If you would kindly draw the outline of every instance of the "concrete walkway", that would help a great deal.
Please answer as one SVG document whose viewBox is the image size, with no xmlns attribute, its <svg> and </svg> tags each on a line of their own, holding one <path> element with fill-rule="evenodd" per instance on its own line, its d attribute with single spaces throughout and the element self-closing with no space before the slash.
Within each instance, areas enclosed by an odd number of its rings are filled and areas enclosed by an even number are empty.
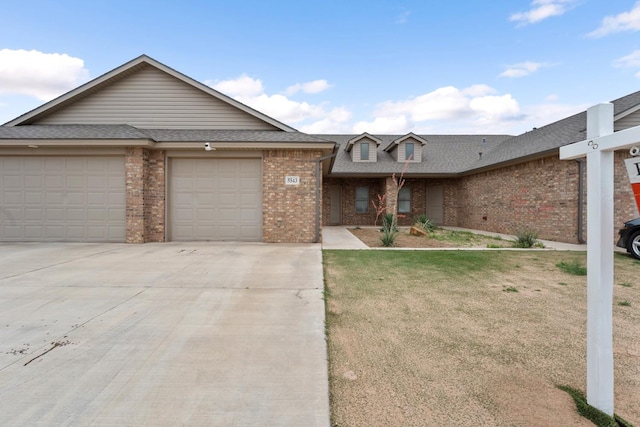
<svg viewBox="0 0 640 427">
<path fill-rule="evenodd" d="M 131 426 L 195 425 L 202 426 L 329 426 L 328 374 L 325 335 L 321 245 L 213 243 L 109 244 L 0 244 L 0 426 L 72 425 Z"/>
<path fill-rule="evenodd" d="M 323 249 L 371 249 L 363 243 L 356 237 L 344 226 L 324 226 L 322 230 Z M 551 250 L 574 251 L 587 251 L 587 244 L 572 244 L 543 240 L 539 240 L 544 244 L 546 249 Z M 478 230 L 467 229 L 456 227 L 442 227 L 447 229 L 474 233 L 497 237 L 507 240 L 515 240 L 515 236 Z M 496 249 L 482 248 L 375 248 L 373 249 L 392 250 L 505 250 L 505 248 Z"/>
</svg>

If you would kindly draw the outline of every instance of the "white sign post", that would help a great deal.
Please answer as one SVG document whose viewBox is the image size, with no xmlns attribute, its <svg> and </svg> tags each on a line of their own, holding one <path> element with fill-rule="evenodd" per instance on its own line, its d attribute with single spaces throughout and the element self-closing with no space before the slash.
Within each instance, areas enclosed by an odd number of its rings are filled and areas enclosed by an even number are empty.
<svg viewBox="0 0 640 427">
<path fill-rule="evenodd" d="M 614 205 L 614 151 L 630 148 L 640 143 L 640 126 L 613 133 L 613 103 L 595 105 L 587 110 L 587 140 L 568 145 L 560 148 L 560 159 L 567 160 L 587 157 L 587 269 L 587 400 L 589 404 L 612 416 L 614 412 L 613 373 L 613 334 L 612 330 L 613 284 L 614 227 L 613 219 Z"/>
</svg>

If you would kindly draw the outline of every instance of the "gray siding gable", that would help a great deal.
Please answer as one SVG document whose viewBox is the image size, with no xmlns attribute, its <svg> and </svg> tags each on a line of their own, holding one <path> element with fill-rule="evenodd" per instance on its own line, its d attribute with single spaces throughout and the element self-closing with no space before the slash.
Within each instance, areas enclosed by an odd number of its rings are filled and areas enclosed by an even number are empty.
<svg viewBox="0 0 640 427">
<path fill-rule="evenodd" d="M 140 128 L 196 129 L 231 129 L 296 131 L 296 130 L 168 67 L 143 55 L 5 124 L 11 126 L 30 124 L 127 124 Z"/>
</svg>

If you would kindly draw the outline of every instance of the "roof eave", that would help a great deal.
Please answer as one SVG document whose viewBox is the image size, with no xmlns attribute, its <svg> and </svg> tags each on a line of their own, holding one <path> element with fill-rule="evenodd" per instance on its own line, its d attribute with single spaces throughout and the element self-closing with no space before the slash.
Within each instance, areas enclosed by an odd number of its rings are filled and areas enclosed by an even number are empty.
<svg viewBox="0 0 640 427">
<path fill-rule="evenodd" d="M 552 156 L 557 156 L 559 152 L 559 148 L 556 147 L 551 149 L 516 158 L 483 166 L 476 168 L 468 168 L 460 172 L 460 176 L 467 176 L 479 173 L 502 168 L 519 164 Z"/>
</svg>

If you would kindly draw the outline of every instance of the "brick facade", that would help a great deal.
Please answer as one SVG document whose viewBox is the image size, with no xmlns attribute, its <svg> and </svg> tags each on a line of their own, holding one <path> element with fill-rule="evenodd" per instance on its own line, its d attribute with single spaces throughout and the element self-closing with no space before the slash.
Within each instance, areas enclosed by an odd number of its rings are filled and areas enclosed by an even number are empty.
<svg viewBox="0 0 640 427">
<path fill-rule="evenodd" d="M 531 229 L 539 233 L 539 238 L 576 243 L 577 239 L 578 163 L 574 161 L 562 161 L 555 156 L 464 177 L 459 180 L 458 195 L 458 226 L 467 228 L 484 230 L 509 234 L 516 234 L 519 230 Z"/>
<path fill-rule="evenodd" d="M 166 198 L 165 185 L 165 151 L 152 151 L 139 147 L 130 147 L 126 149 L 125 160 L 126 186 L 126 243 L 165 242 L 165 202 Z"/>
<path fill-rule="evenodd" d="M 575 244 L 581 238 L 586 239 L 586 168 L 585 164 L 582 236 L 578 236 L 578 197 L 579 165 L 577 161 L 562 161 L 556 155 L 545 158 L 458 178 L 436 179 L 407 178 L 404 187 L 411 189 L 411 212 L 399 214 L 399 225 L 410 225 L 415 217 L 426 212 L 426 188 L 432 186 L 442 186 L 444 195 L 443 208 L 445 225 L 510 234 L 515 234 L 526 227 L 538 232 L 540 238 Z M 391 178 L 330 178 L 325 179 L 323 190 L 323 224 L 330 224 L 330 194 L 332 186 L 341 188 L 342 200 L 342 225 L 375 225 L 375 212 L 372 206 L 367 214 L 355 214 L 355 188 L 359 186 L 369 186 L 371 200 L 386 189 L 393 192 Z M 615 154 L 615 199 L 614 226 L 617 230 L 625 221 L 639 217 L 624 163 L 629 156 L 628 152 L 622 151 Z"/>
<path fill-rule="evenodd" d="M 129 147 L 126 149 L 125 162 L 126 186 L 126 243 L 144 243 L 144 230 L 145 226 L 144 215 L 144 197 L 143 192 L 144 186 L 145 164 L 146 150 L 139 147 Z"/>
<path fill-rule="evenodd" d="M 269 243 L 309 243 L 314 241 L 316 236 L 316 159 L 322 156 L 321 151 L 285 150 L 269 150 L 263 152 L 263 241 Z M 298 176 L 300 180 L 300 185 L 285 185 L 285 176 Z M 320 175 L 320 190 L 322 185 L 322 173 Z M 322 213 L 322 207 L 320 203 L 319 208 Z"/>
<path fill-rule="evenodd" d="M 166 162 L 166 156 L 164 151 L 149 151 L 145 158 L 144 201 L 145 236 L 144 242 L 163 242 L 166 240 L 165 233 L 166 179 L 166 170 L 165 166 Z"/>
<path fill-rule="evenodd" d="M 377 196 L 385 194 L 385 188 L 393 195 L 388 200 L 385 196 L 386 203 L 385 212 L 393 210 L 395 196 L 394 192 L 395 187 L 390 177 L 384 178 L 339 178 L 325 177 L 323 188 L 323 225 L 330 225 L 331 189 L 336 187 L 341 189 L 341 224 L 351 226 L 374 225 L 376 221 L 376 212 L 371 201 L 377 202 Z M 444 200 L 443 205 L 445 224 L 455 226 L 457 218 L 456 185 L 456 180 L 438 179 L 423 179 L 407 178 L 403 187 L 411 189 L 411 212 L 399 214 L 398 223 L 403 226 L 411 225 L 417 216 L 426 212 L 427 187 L 443 186 Z M 355 213 L 355 188 L 364 186 L 369 188 L 369 211 L 365 213 Z M 382 218 L 378 218 L 377 224 L 380 225 Z"/>
</svg>

